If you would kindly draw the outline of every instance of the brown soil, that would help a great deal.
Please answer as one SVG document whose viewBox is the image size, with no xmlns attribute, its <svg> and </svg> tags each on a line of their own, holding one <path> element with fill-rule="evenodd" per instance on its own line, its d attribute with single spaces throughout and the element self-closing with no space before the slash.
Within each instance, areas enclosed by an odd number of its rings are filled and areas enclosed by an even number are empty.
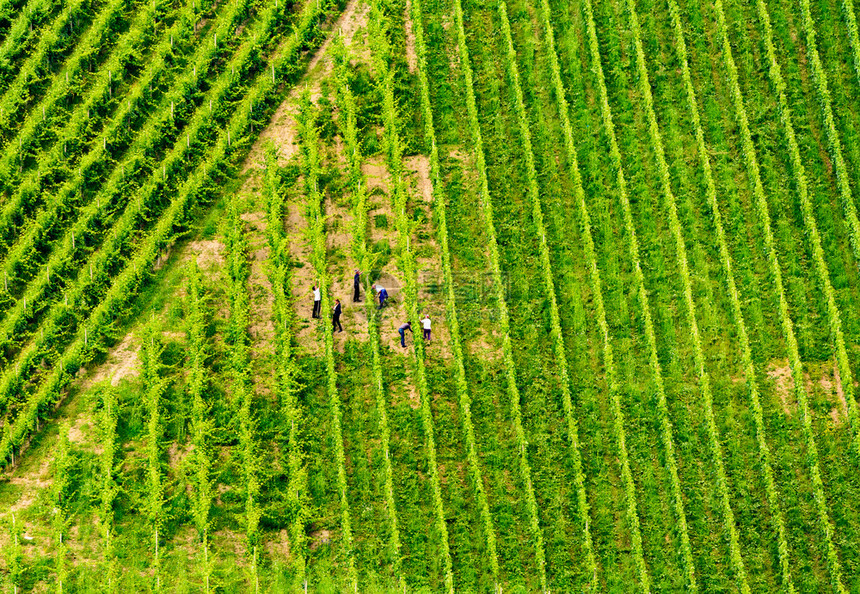
<svg viewBox="0 0 860 594">
<path fill-rule="evenodd" d="M 825 392 L 832 395 L 835 393 L 836 399 L 836 406 L 833 407 L 830 413 L 834 425 L 839 426 L 843 425 L 847 421 L 848 413 L 848 407 L 844 392 L 843 386 L 837 365 L 834 361 L 833 368 L 833 376 L 834 380 L 832 383 L 826 376 L 821 378 L 820 383 Z"/>
<path fill-rule="evenodd" d="M 411 0 L 407 0 L 404 15 L 404 24 L 406 40 L 406 55 L 409 74 L 414 74 L 417 70 L 417 56 L 415 46 L 415 35 L 413 30 L 413 26 L 411 18 Z"/>
<path fill-rule="evenodd" d="M 783 361 L 780 363 L 773 362 L 765 374 L 774 382 L 776 392 L 781 402 L 783 410 L 786 415 L 791 415 L 796 405 L 796 400 L 794 394 L 794 383 L 791 374 L 791 369 L 787 362 Z"/>
<path fill-rule="evenodd" d="M 135 377 L 139 376 L 138 361 L 138 355 L 141 347 L 133 333 L 129 332 L 118 345 L 109 352 L 106 362 L 97 368 L 91 376 L 81 384 L 82 391 L 86 391 L 94 385 L 109 379 L 111 386 L 117 386 L 122 379 Z"/>
<path fill-rule="evenodd" d="M 321 545 L 330 543 L 332 534 L 330 530 L 324 529 L 311 532 L 308 536 L 309 540 L 309 549 L 312 551 L 316 550 Z"/>
</svg>

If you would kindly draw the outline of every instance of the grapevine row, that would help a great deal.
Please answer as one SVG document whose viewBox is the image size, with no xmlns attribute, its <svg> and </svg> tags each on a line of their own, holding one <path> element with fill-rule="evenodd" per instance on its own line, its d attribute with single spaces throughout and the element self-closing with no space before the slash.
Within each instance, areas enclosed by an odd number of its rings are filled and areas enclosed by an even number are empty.
<svg viewBox="0 0 860 594">
<path fill-rule="evenodd" d="M 626 0 L 627 8 L 634 39 L 639 90 L 643 98 L 647 115 L 650 140 L 657 162 L 657 167 L 669 218 L 669 225 L 675 244 L 676 258 L 683 287 L 684 298 L 694 351 L 696 370 L 700 383 L 712 460 L 716 467 L 716 488 L 722 509 L 724 525 L 729 541 L 730 562 L 735 573 L 739 590 L 745 594 L 750 593 L 746 569 L 741 551 L 737 526 L 731 504 L 728 481 L 724 464 L 719 432 L 714 415 L 710 376 L 705 366 L 705 357 L 697 317 L 697 307 L 694 299 L 686 248 L 666 158 L 662 137 L 655 114 L 649 76 L 641 41 L 641 34 L 635 0 Z M 651 344 L 652 358 L 656 358 L 656 342 Z"/>
<path fill-rule="evenodd" d="M 28 41 L 25 37 L 31 38 L 37 36 L 32 32 L 39 29 L 43 19 L 47 19 L 51 15 L 56 4 L 61 4 L 56 0 L 30 0 L 26 5 L 21 7 L 16 18 L 11 24 L 9 30 L 0 47 L 0 87 L 4 87 L 8 76 L 14 72 L 13 67 L 16 56 L 28 48 Z M 12 4 L 8 0 L 6 4 Z"/>
<path fill-rule="evenodd" d="M 197 531 L 203 558 L 202 562 L 205 590 L 207 594 L 210 589 L 211 565 L 209 558 L 208 532 L 210 524 L 210 512 L 213 498 L 211 473 L 212 463 L 210 439 L 212 423 L 209 417 L 209 407 L 204 399 L 207 383 L 204 305 L 204 296 L 202 292 L 200 272 L 197 263 L 193 260 L 189 271 L 186 292 L 187 297 L 186 306 L 188 321 L 187 335 L 189 368 L 187 378 L 188 394 L 191 405 L 191 465 L 194 469 L 191 481 L 193 486 L 191 502 L 191 515 Z"/>
<path fill-rule="evenodd" d="M 69 472 L 74 463 L 73 455 L 70 450 L 69 435 L 70 424 L 66 421 L 61 424 L 56 451 L 54 455 L 54 467 L 52 473 L 53 484 L 51 488 L 51 502 L 53 506 L 52 525 L 56 547 L 56 586 L 58 594 L 63 594 L 63 585 L 68 576 L 67 561 L 68 548 L 67 539 L 67 533 L 69 526 L 69 499 L 72 494 L 72 480 Z"/>
<path fill-rule="evenodd" d="M 517 117 L 528 182 L 528 192 L 532 205 L 532 216 L 539 239 L 539 254 L 546 294 L 549 298 L 551 333 L 567 425 L 567 435 L 571 450 L 575 472 L 578 505 L 582 523 L 587 572 L 591 575 L 591 587 L 596 587 L 597 565 L 594 553 L 588 515 L 588 508 L 577 423 L 573 410 L 567 354 L 563 338 L 557 298 L 542 206 L 528 117 L 526 111 L 507 10 L 506 0 L 499 0 L 498 8 L 500 15 L 506 52 L 505 57 L 506 68 L 514 90 Z M 535 510 L 533 521 L 536 530 L 537 515 Z"/>
<path fill-rule="evenodd" d="M 737 287 L 730 254 L 717 198 L 710 160 L 701 124 L 696 96 L 690 73 L 685 39 L 676 0 L 668 0 L 672 24 L 675 34 L 675 49 L 682 68 L 687 104 L 695 132 L 700 165 L 704 176 L 707 202 L 711 211 L 716 232 L 722 266 L 724 271 L 734 319 L 734 323 L 741 345 L 741 356 L 746 380 L 749 390 L 751 405 L 756 431 L 756 438 L 765 481 L 765 489 L 777 538 L 778 555 L 783 586 L 789 594 L 795 593 L 791 570 L 785 523 L 780 501 L 780 495 L 774 479 L 771 455 L 767 441 L 759 390 L 749 337 Z"/>
<path fill-rule="evenodd" d="M 143 397 L 147 416 L 144 443 L 146 458 L 145 499 L 142 504 L 142 511 L 150 528 L 153 541 L 151 562 L 155 586 L 153 591 L 160 592 L 161 580 L 160 532 L 167 519 L 165 509 L 165 497 L 162 473 L 162 399 L 168 381 L 161 376 L 161 356 L 163 349 L 155 321 L 151 320 L 144 329 L 140 353 L 141 365 L 141 381 L 144 393 Z"/>
<path fill-rule="evenodd" d="M 827 547 L 826 555 L 832 584 L 839 593 L 845 591 L 841 578 L 841 569 L 836 550 L 832 543 L 833 528 L 830 522 L 823 484 L 818 464 L 818 455 L 804 380 L 803 368 L 793 324 L 784 290 L 781 271 L 772 230 L 769 210 L 761 179 L 759 167 L 742 94 L 738 82 L 737 68 L 732 53 L 721 0 L 715 0 L 715 6 L 719 36 L 719 41 L 736 117 L 740 130 L 745 162 L 752 187 L 757 211 L 763 225 L 765 248 L 779 303 L 779 313 L 782 329 L 788 348 L 789 361 L 795 394 L 801 409 L 802 421 L 812 482 L 816 510 Z"/>
<path fill-rule="evenodd" d="M 250 570 L 255 593 L 259 591 L 258 568 L 258 550 L 260 543 L 259 523 L 261 515 L 259 503 L 260 490 L 258 461 L 254 434 L 255 426 L 253 414 L 253 388 L 251 380 L 250 339 L 248 332 L 250 321 L 250 299 L 247 287 L 250 271 L 248 263 L 248 247 L 242 222 L 236 205 L 233 201 L 229 206 L 226 235 L 228 300 L 230 305 L 230 313 L 228 333 L 231 397 L 238 421 L 240 457 L 241 461 L 245 503 L 244 515 L 245 533 L 251 564 Z"/>
<path fill-rule="evenodd" d="M 196 140 L 214 123 L 212 118 L 201 108 L 186 128 L 186 142 L 179 141 L 161 164 L 160 177 L 156 169 L 138 195 L 127 202 L 125 211 L 113 228 L 113 232 L 105 246 L 90 258 L 88 269 L 83 268 L 79 270 L 77 283 L 70 292 L 73 305 L 85 297 L 98 275 L 92 272 L 94 261 L 96 271 L 109 270 L 115 254 L 121 251 L 126 241 L 146 214 L 144 208 L 148 209 L 158 200 L 160 188 L 166 188 L 168 173 L 172 177 L 184 164 L 187 154 L 191 149 L 191 136 Z M 103 220 L 99 215 L 101 204 L 101 193 L 96 198 L 96 208 L 91 204 L 87 218 L 76 226 L 64 243 L 64 252 L 53 256 L 46 267 L 46 274 L 37 278 L 35 285 L 31 286 L 24 298 L 16 304 L 11 316 L 6 319 L 0 331 L 0 347 L 6 348 L 14 337 L 21 340 L 27 324 L 27 298 L 30 297 L 31 309 L 48 291 L 52 280 L 62 280 L 59 271 L 64 269 L 65 263 L 70 269 L 74 259 L 68 255 L 79 247 L 84 252 L 81 244 L 91 227 Z M 233 72 L 225 70 L 211 87 L 208 97 L 217 101 L 218 108 L 229 100 L 233 85 Z M 231 65 L 240 67 L 240 71 L 259 48 L 257 43 L 248 41 L 234 58 Z M 16 385 L 20 371 L 16 368 L 14 376 L 9 369 L 0 384 L 0 406 L 4 403 L 10 392 Z M 261 38 L 265 38 L 276 19 L 275 8 L 271 7 L 266 16 L 258 25 L 257 33 Z M 114 171 L 113 184 L 102 189 L 112 191 L 105 201 L 112 200 L 124 185 L 120 172 Z M 64 312 L 58 303 L 52 307 L 51 317 L 62 316 Z M 134 152 L 130 159 L 145 163 L 146 154 Z M 153 140 L 156 136 L 154 130 L 146 129 L 143 138 Z M 35 354 L 36 344 L 30 344 L 30 355 Z M 77 246 L 75 242 L 75 229 L 79 230 Z M 89 269 L 89 283 L 86 274 Z"/>
<path fill-rule="evenodd" d="M 377 80 L 382 86 L 384 138 L 389 174 L 392 181 L 392 204 L 395 214 L 399 245 L 398 265 L 404 277 L 404 301 L 407 318 L 414 328 L 419 328 L 415 263 L 410 238 L 412 230 L 405 211 L 408 196 L 403 177 L 402 162 L 402 145 L 398 129 L 399 121 L 394 94 L 394 69 L 389 65 L 390 45 L 390 26 L 379 0 L 374 0 L 371 6 L 373 68 Z M 444 575 L 445 591 L 449 594 L 454 592 L 454 583 L 448 531 L 445 516 L 438 469 L 434 426 L 425 366 L 424 342 L 416 340 L 414 345 L 416 381 L 421 405 L 422 426 L 425 434 L 430 480 L 433 493 L 433 504 L 436 526 L 439 533 Z"/>
<path fill-rule="evenodd" d="M 860 263 L 860 225 L 851 191 L 848 171 L 842 152 L 842 147 L 835 123 L 826 73 L 823 68 L 816 44 L 816 35 L 810 12 L 809 0 L 801 0 L 802 25 L 806 38 L 806 49 L 812 65 L 812 79 L 820 105 L 829 148 L 832 158 L 844 214 L 850 234 L 850 238 L 856 261 Z M 852 443 L 856 454 L 860 454 L 860 415 L 857 408 L 853 377 L 844 348 L 840 350 L 837 342 L 837 356 L 845 397 L 848 404 L 849 419 L 853 435 Z M 839 341 L 842 336 L 839 321 L 832 318 L 830 304 L 828 304 L 828 313 L 831 317 L 830 324 L 834 340 Z M 781 117 L 784 123 L 790 126 L 790 116 L 781 101 Z M 772 42 L 768 42 L 768 53 L 773 54 Z M 760 5 L 759 12 L 760 16 L 762 9 Z M 776 63 L 773 57 L 771 64 Z M 773 83 L 779 88 L 779 83 Z M 792 160 L 794 166 L 794 154 Z"/>
<path fill-rule="evenodd" d="M 23 129 L 18 132 L 29 132 L 31 141 L 38 124 L 47 120 L 53 115 L 52 110 L 60 100 L 71 96 L 73 89 L 77 87 L 83 87 L 86 82 L 83 72 L 84 63 L 89 61 L 111 42 L 116 25 L 124 16 L 124 11 L 128 9 L 129 0 L 112 0 L 102 9 L 77 44 L 71 55 L 66 61 L 47 88 L 47 93 L 30 111 L 28 117 L 18 113 L 20 107 L 29 101 L 35 93 L 29 90 L 24 90 L 25 96 L 15 98 L 5 97 L 3 103 L 4 112 L 8 117 L 0 131 L 0 135 L 9 137 L 4 152 L 4 157 L 0 162 L 0 171 L 4 170 L 6 155 L 15 151 L 16 144 L 19 152 L 19 164 L 23 161 L 24 154 L 23 149 L 24 136 L 20 133 L 12 135 L 12 127 L 23 121 Z M 141 10 L 140 13 L 149 14 L 150 10 Z"/>
<path fill-rule="evenodd" d="M 672 423 L 670 418 L 661 366 L 658 357 L 655 330 L 640 260 L 640 252 L 627 191 L 627 185 L 616 136 L 600 55 L 591 2 L 586 0 L 585 6 L 588 41 L 592 62 L 597 74 L 602 119 L 610 145 L 610 158 L 615 172 L 628 240 L 628 252 L 633 266 L 637 297 L 644 320 L 645 332 L 649 347 L 649 363 L 656 389 L 661 436 L 672 487 L 672 502 L 679 528 L 686 583 L 689 590 L 698 590 L 686 516 L 675 451 Z M 640 572 L 645 592 L 650 590 L 650 582 L 644 564 Z M 641 536 L 638 545 L 641 556 Z"/>
<path fill-rule="evenodd" d="M 163 249 L 173 238 L 175 228 L 185 223 L 189 210 L 205 197 L 212 184 L 242 151 L 247 143 L 244 139 L 262 105 L 270 109 L 282 81 L 292 79 L 298 70 L 299 51 L 319 42 L 316 25 L 329 6 L 324 3 L 308 2 L 303 8 L 293 35 L 289 36 L 265 72 L 259 74 L 246 98 L 241 101 L 204 161 L 185 180 L 175 193 L 169 206 L 149 234 L 138 242 L 138 248 L 115 278 L 106 294 L 84 322 L 79 324 L 74 339 L 33 394 L 29 398 L 13 423 L 0 438 L 0 464 L 4 463 L 24 442 L 34 429 L 41 416 L 51 410 L 51 405 L 62 399 L 62 391 L 71 379 L 74 372 L 91 359 L 108 338 L 110 326 L 123 312 L 149 274 L 149 268 Z"/>
<path fill-rule="evenodd" d="M 412 19 L 417 58 L 417 72 L 419 81 L 425 140 L 430 149 L 429 159 L 432 191 L 438 240 L 441 254 L 445 297 L 446 318 L 451 339 L 451 347 L 455 362 L 456 386 L 471 478 L 478 502 L 491 573 L 496 584 L 499 580 L 499 566 L 496 535 L 481 469 L 471 412 L 471 400 L 466 379 L 464 357 L 455 297 L 447 223 L 446 198 L 441 177 L 439 158 L 427 73 L 427 49 L 425 43 L 421 0 L 412 0 Z"/>
<path fill-rule="evenodd" d="M 848 38 L 852 53 L 855 73 L 860 82 L 860 36 L 858 36 L 858 27 L 854 9 L 853 0 L 842 0 L 843 15 L 846 21 Z"/>
<path fill-rule="evenodd" d="M 116 480 L 117 468 L 117 452 L 119 448 L 117 432 L 117 422 L 118 416 L 116 391 L 110 386 L 105 386 L 101 393 L 101 409 L 98 419 L 100 445 L 102 449 L 98 463 L 98 527 L 101 535 L 103 575 L 107 583 L 107 592 L 112 593 L 117 591 L 118 569 L 114 547 L 115 525 L 114 502 L 120 490 Z"/>
<path fill-rule="evenodd" d="M 53 22 L 49 30 L 40 37 L 38 45 L 27 57 L 10 86 L 0 98 L 0 136 L 4 135 L 17 120 L 17 110 L 30 98 L 33 85 L 39 82 L 46 75 L 45 68 L 50 54 L 59 51 L 59 48 L 64 47 L 63 42 L 71 42 L 64 30 L 88 5 L 91 0 L 73 0 L 64 6 L 63 10 Z"/>
<path fill-rule="evenodd" d="M 6 145 L 0 158 L 0 181 L 7 192 L 11 190 L 17 177 L 17 165 L 22 165 L 30 151 L 34 149 L 31 145 L 37 140 L 41 143 L 46 133 L 50 134 L 49 126 L 56 120 L 63 127 L 55 143 L 73 141 L 80 136 L 81 129 L 68 133 L 73 122 L 82 128 L 89 123 L 89 118 L 84 119 L 80 116 L 108 102 L 112 94 L 113 82 L 122 80 L 124 72 L 132 64 L 140 48 L 153 33 L 153 23 L 159 13 L 173 2 L 162 0 L 161 4 L 147 3 L 138 11 L 128 30 L 119 40 L 115 49 L 101 71 L 96 82 L 86 93 L 72 114 L 68 114 L 57 108 L 59 101 L 83 93 L 87 77 L 83 72 L 84 61 L 94 52 L 100 51 L 99 43 L 105 27 L 111 26 L 111 19 L 116 17 L 120 7 L 112 11 L 106 11 L 81 41 L 63 69 L 58 73 L 53 84 L 37 106 L 32 109 L 18 132 Z"/>
<path fill-rule="evenodd" d="M 75 226 L 84 234 L 96 221 L 103 222 L 110 212 L 114 201 L 127 184 L 134 179 L 136 173 L 147 174 L 148 157 L 156 157 L 158 149 L 171 139 L 176 127 L 174 113 L 176 105 L 182 106 L 185 98 L 198 88 L 205 74 L 220 54 L 214 40 L 220 32 L 223 38 L 246 12 L 248 2 L 232 2 L 218 21 L 211 46 L 208 42 L 201 43 L 190 65 L 181 76 L 171 82 L 169 90 L 141 127 L 137 128 L 135 119 L 139 107 L 147 102 L 148 88 L 155 82 L 162 80 L 169 65 L 174 34 L 188 35 L 192 29 L 193 15 L 189 14 L 165 34 L 148 69 L 130 92 L 109 124 L 79 163 L 73 178 L 64 184 L 51 196 L 48 205 L 27 228 L 12 247 L 5 261 L 4 284 L 11 279 L 14 287 L 19 268 L 27 267 L 28 260 L 34 257 L 55 232 L 54 228 L 75 214 L 75 208 L 85 195 L 82 191 L 91 182 L 107 177 Z M 25 201 L 43 198 L 40 188 L 43 176 L 65 160 L 66 142 L 61 146 L 55 146 L 50 158 L 18 188 L 0 218 L 0 236 L 5 238 L 23 215 Z M 126 141 L 132 141 L 120 166 L 112 168 L 111 154 L 122 149 Z M 79 133 L 88 125 L 82 110 L 73 121 L 69 134 Z M 186 132 L 186 149 L 190 149 L 190 132 Z"/>
<path fill-rule="evenodd" d="M 335 65 L 342 122 L 342 132 L 345 139 L 350 182 L 353 198 L 352 255 L 360 270 L 368 270 L 370 266 L 366 235 L 367 223 L 367 189 L 361 169 L 362 156 L 356 123 L 356 103 L 349 84 L 349 59 L 339 37 L 335 47 Z M 391 532 L 391 545 L 394 555 L 393 571 L 399 582 L 403 586 L 401 545 L 394 492 L 392 466 L 390 458 L 390 432 L 380 358 L 380 341 L 378 324 L 374 322 L 373 299 L 364 299 L 368 322 L 368 332 L 371 351 L 371 365 L 375 399 L 379 418 L 380 438 L 384 459 L 386 509 Z"/>
<path fill-rule="evenodd" d="M 321 309 L 326 313 L 323 319 L 327 320 L 327 312 L 331 312 L 331 299 L 329 293 L 330 281 L 327 265 L 325 219 L 322 209 L 323 195 L 319 188 L 319 140 L 315 122 L 316 110 L 312 107 L 306 91 L 301 100 L 299 120 L 299 135 L 301 139 L 302 161 L 306 198 L 305 214 L 310 233 L 312 266 L 317 276 L 322 295 Z M 337 373 L 335 365 L 332 329 L 324 321 L 319 329 L 323 334 L 324 352 L 326 367 L 326 390 L 331 410 L 331 422 L 337 470 L 337 479 L 341 517 L 341 526 L 344 551 L 347 562 L 347 578 L 349 589 L 357 593 L 358 587 L 348 496 L 345 456 L 341 424 L 342 418 L 340 397 L 337 385 Z"/>
<path fill-rule="evenodd" d="M 267 233 L 270 252 L 269 264 L 267 271 L 272 286 L 275 342 L 276 378 L 276 392 L 281 406 L 284 423 L 289 422 L 287 464 L 288 480 L 286 497 L 292 511 L 292 517 L 289 530 L 294 581 L 296 588 L 305 581 L 306 571 L 305 546 L 305 522 L 308 514 L 305 504 L 307 496 L 307 472 L 299 436 L 303 421 L 297 395 L 301 387 L 299 377 L 300 371 L 293 346 L 293 315 L 290 299 L 290 278 L 289 243 L 283 228 L 283 207 L 284 197 L 277 180 L 277 158 L 273 145 L 267 150 L 263 189 L 267 213 Z"/>
<path fill-rule="evenodd" d="M 569 113 L 569 107 L 564 90 L 551 20 L 548 0 L 541 0 L 543 24 L 548 46 L 553 88 L 563 132 L 570 177 L 574 185 L 574 195 L 583 236 L 584 246 L 598 325 L 602 341 L 604 366 L 613 410 L 614 428 L 619 446 L 619 453 L 627 507 L 626 513 L 633 532 L 633 541 L 638 543 L 638 548 L 633 547 L 640 578 L 647 573 L 641 546 L 641 537 L 635 488 L 626 447 L 626 436 L 617 372 L 606 314 L 601 276 L 591 226 L 591 217 L 585 197 Z M 580 512 L 587 522 L 587 504 L 582 498 L 579 502 Z M 577 481 L 585 481 L 582 475 Z"/>
</svg>

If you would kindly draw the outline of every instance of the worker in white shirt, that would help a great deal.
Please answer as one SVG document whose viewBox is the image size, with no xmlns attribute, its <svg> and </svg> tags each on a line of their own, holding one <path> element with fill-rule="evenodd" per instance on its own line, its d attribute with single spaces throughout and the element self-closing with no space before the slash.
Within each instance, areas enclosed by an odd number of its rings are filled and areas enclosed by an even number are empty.
<svg viewBox="0 0 860 594">
<path fill-rule="evenodd" d="M 423 329 L 423 337 L 426 342 L 431 342 L 431 321 L 429 315 L 425 314 L 421 321 Z"/>
<path fill-rule="evenodd" d="M 313 287 L 313 300 L 314 300 L 312 317 L 317 319 L 321 317 L 321 290 L 319 286 L 315 285 Z"/>
</svg>

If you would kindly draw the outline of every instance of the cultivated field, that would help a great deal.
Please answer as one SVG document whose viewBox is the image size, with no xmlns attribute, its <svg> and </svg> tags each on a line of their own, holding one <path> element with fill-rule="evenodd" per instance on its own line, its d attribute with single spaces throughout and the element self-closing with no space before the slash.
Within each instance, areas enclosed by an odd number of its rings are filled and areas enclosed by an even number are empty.
<svg viewBox="0 0 860 594">
<path fill-rule="evenodd" d="M 860 592 L 860 416 L 856 396 L 860 334 L 860 43 L 853 0 L 499 0 L 0 0 L 0 580 L 6 592 L 507 592 Z M 373 285 L 387 289 L 387 305 L 378 310 Z M 424 315 L 432 320 L 432 342 L 421 336 Z M 343 332 L 331 330 L 337 300 Z M 318 285 L 322 319 L 311 318 Z M 352 300 L 357 269 L 361 301 Z"/>
</svg>

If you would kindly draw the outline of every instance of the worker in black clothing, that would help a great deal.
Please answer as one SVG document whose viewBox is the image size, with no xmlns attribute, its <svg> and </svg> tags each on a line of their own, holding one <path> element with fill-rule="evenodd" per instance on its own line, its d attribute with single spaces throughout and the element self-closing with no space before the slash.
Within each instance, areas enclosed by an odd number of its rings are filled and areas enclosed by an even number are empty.
<svg viewBox="0 0 860 594">
<path fill-rule="evenodd" d="M 332 328 L 333 332 L 337 327 L 339 332 L 343 332 L 342 326 L 340 322 L 340 318 L 342 311 L 342 307 L 339 299 L 335 299 L 335 306 L 333 310 L 332 319 Z"/>
<path fill-rule="evenodd" d="M 355 269 L 354 276 L 354 291 L 353 302 L 361 302 L 360 295 L 360 277 L 361 273 L 359 269 Z"/>
</svg>

